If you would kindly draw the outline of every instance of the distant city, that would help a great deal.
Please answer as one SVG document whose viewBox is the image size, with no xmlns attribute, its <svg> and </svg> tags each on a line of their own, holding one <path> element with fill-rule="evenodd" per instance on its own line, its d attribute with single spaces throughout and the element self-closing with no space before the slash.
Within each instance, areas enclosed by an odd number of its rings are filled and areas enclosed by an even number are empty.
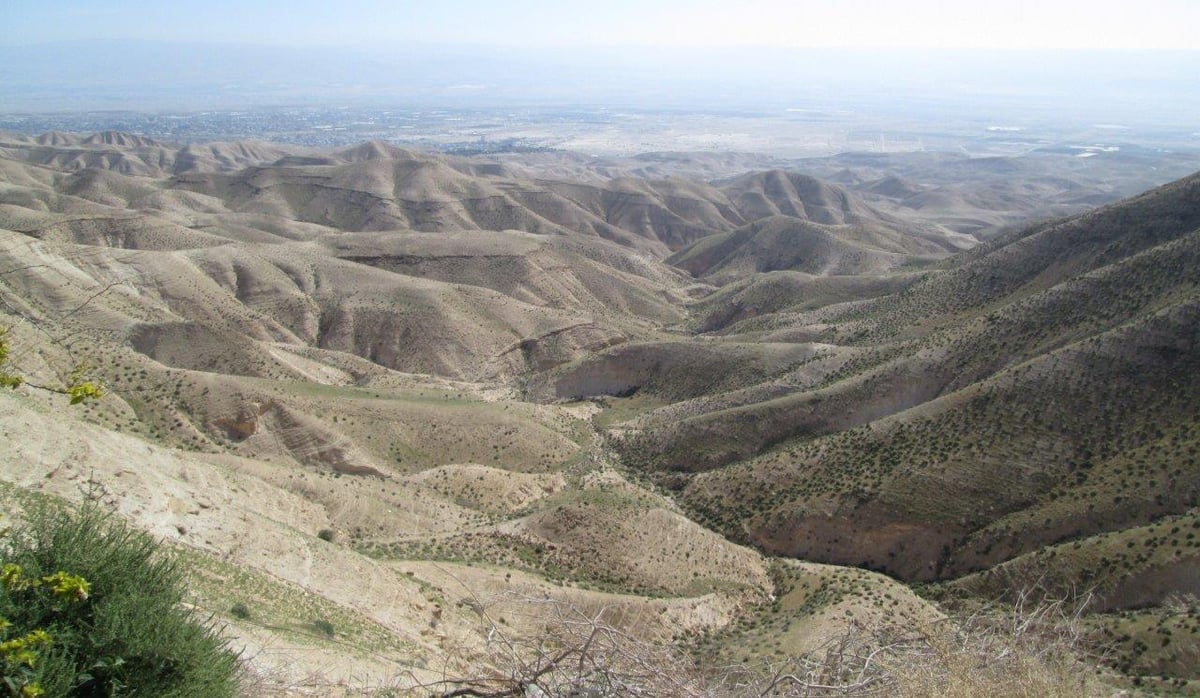
<svg viewBox="0 0 1200 698">
<path fill-rule="evenodd" d="M 1168 149 L 1179 153 L 1200 153 L 1200 136 L 1193 128 L 1165 126 L 1128 126 L 1117 123 L 1064 124 L 1032 119 L 1006 119 L 1001 115 L 945 109 L 941 121 L 922 114 L 887 112 L 869 108 L 824 109 L 803 107 L 750 110 L 719 109 L 701 110 L 614 108 L 605 106 L 464 108 L 349 106 L 282 106 L 198 111 L 92 111 L 0 114 L 0 130 L 31 135 L 54 131 L 85 133 L 113 130 L 138 134 L 170 143 L 257 140 L 318 148 L 339 147 L 376 139 L 411 148 L 460 154 L 521 153 L 561 150 L 604 156 L 623 156 L 651 152 L 767 153 L 781 157 L 814 157 L 846 152 L 910 152 L 928 150 L 981 156 L 1076 150 L 1082 155 L 1122 148 Z"/>
<path fill-rule="evenodd" d="M 165 141 L 181 143 L 242 140 L 262 140 L 313 147 L 341 146 L 376 139 L 402 144 L 454 151 L 499 151 L 526 148 L 548 148 L 542 139 L 506 137 L 496 140 L 493 134 L 534 120 L 530 114 L 508 114 L 506 119 L 495 113 L 476 110 L 393 110 L 310 107 L 268 107 L 243 110 L 162 113 L 98 111 L 67 113 L 0 115 L 0 129 L 30 134 L 52 131 L 89 132 L 112 130 L 133 133 Z"/>
</svg>

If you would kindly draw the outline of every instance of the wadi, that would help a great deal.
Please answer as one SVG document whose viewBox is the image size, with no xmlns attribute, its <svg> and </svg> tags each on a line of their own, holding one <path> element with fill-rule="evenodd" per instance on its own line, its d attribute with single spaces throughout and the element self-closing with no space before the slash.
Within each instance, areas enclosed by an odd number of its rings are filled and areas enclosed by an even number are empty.
<svg viewBox="0 0 1200 698">
<path fill-rule="evenodd" d="M 115 132 L 0 136 L 0 376 L 20 377 L 0 393 L 0 507 L 13 522 L 45 503 L 94 506 L 148 534 L 182 569 L 188 606 L 236 651 L 243 695 L 1101 695 L 1200 691 L 1200 179 L 1165 161 L 1154 176 L 1130 153 L 976 157 L 924 153 L 835 156 L 777 168 L 696 155 L 597 158 L 561 152 L 456 156 L 373 142 L 328 150 L 247 141 L 180 145 Z"/>
</svg>

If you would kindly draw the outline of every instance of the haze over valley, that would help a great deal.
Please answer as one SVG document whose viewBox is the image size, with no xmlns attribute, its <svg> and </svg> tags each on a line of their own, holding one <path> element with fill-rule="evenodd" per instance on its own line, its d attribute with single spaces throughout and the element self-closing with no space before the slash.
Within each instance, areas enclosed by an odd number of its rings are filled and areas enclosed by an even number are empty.
<svg viewBox="0 0 1200 698">
<path fill-rule="evenodd" d="M 366 21 L 361 47 L 253 45 L 231 27 L 228 45 L 181 33 L 166 42 L 123 28 L 113 38 L 29 33 L 31 43 L 0 45 L 0 505 L 18 523 L 49 503 L 91 501 L 160 541 L 187 577 L 186 606 L 216 626 L 240 657 L 242 695 L 1189 695 L 1200 689 L 1200 465 L 1200 125 L 1192 46 L 1024 46 L 1011 52 L 959 46 L 751 45 L 560 45 L 582 30 L 549 7 L 523 16 L 530 34 L 561 42 L 493 45 L 447 42 L 438 29 L 476 30 L 433 7 L 412 16 L 431 38 L 382 45 Z M 697 7 L 688 30 L 705 37 L 707 8 Z M 1091 30 L 1113 13 L 1099 2 Z"/>
</svg>

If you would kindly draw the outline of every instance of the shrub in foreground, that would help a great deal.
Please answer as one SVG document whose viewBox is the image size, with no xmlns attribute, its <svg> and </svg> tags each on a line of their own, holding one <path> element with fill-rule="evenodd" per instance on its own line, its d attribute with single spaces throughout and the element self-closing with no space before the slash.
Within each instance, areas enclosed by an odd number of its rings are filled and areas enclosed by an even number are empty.
<svg viewBox="0 0 1200 698">
<path fill-rule="evenodd" d="M 77 511 L 52 506 L 30 512 L 25 523 L 10 532 L 0 545 L 0 667 L 4 672 L 0 694 L 23 696 L 92 696 L 217 697 L 236 694 L 238 661 L 214 628 L 182 604 L 185 590 L 183 571 L 152 539 L 89 503 Z"/>
</svg>

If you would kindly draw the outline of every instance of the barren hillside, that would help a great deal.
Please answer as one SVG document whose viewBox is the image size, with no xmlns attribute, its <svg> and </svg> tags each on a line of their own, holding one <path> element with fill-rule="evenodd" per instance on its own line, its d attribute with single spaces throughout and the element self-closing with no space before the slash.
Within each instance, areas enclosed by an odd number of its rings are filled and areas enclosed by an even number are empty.
<svg viewBox="0 0 1200 698">
<path fill-rule="evenodd" d="M 228 623 L 264 693 L 362 691 L 502 672 L 514 661 L 496 638 L 520 645 L 571 613 L 603 622 L 673 666 L 740 665 L 757 678 L 853 629 L 938 625 L 955 603 L 1020 594 L 1033 579 L 1057 594 L 1086 584 L 1099 595 L 1088 620 L 1111 649 L 1107 682 L 1161 675 L 1178 682 L 1197 681 L 1196 629 L 1171 610 L 1195 595 L 1200 382 L 1200 174 L 1083 215 L 1031 224 L 980 242 L 946 212 L 996 210 L 979 229 L 1046 205 L 1045 180 L 1024 200 L 940 191 L 869 161 L 878 178 L 840 184 L 777 168 L 717 181 L 638 176 L 621 167 L 572 180 L 568 157 L 553 168 L 419 153 L 378 142 L 323 152 L 252 143 L 178 146 L 115 133 L 0 138 L 0 320 L 11 371 L 27 383 L 0 393 L 2 498 L 13 515 L 45 498 L 96 498 L 170 544 L 191 572 L 193 603 Z M 59 390 L 81 374 L 104 384 L 104 397 L 69 408 Z M 1010 167 L 944 158 L 946 167 Z"/>
</svg>

